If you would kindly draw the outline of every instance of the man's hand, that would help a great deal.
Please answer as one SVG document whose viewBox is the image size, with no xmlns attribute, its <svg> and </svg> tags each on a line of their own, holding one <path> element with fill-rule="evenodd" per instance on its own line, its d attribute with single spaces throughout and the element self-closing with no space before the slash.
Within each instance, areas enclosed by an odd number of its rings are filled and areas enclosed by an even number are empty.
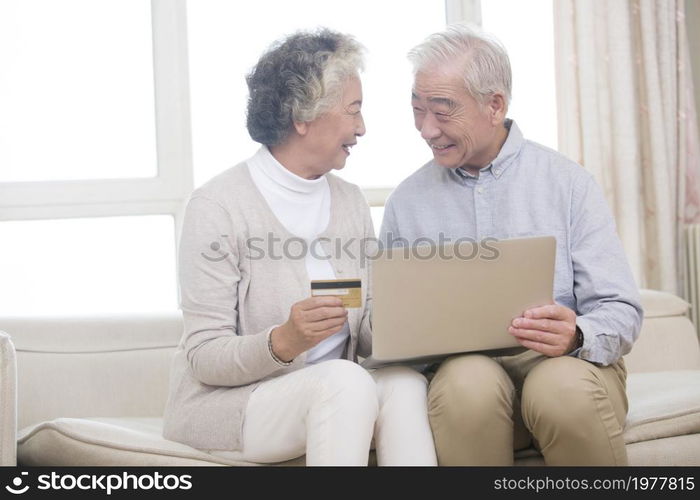
<svg viewBox="0 0 700 500">
<path fill-rule="evenodd" d="M 565 355 L 574 350 L 576 343 L 576 312 L 562 305 L 554 304 L 533 308 L 524 312 L 523 317 L 514 319 L 508 330 L 518 341 L 522 346 L 551 357 L 555 357 Z"/>
</svg>

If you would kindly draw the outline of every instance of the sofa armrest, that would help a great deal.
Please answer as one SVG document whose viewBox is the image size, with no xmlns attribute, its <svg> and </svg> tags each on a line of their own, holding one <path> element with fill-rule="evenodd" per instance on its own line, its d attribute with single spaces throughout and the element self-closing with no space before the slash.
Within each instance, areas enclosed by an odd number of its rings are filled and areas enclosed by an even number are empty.
<svg viewBox="0 0 700 500">
<path fill-rule="evenodd" d="M 677 316 L 687 316 L 690 306 L 688 302 L 673 294 L 661 291 L 648 289 L 640 289 L 640 296 L 645 318 L 651 318 Z"/>
<path fill-rule="evenodd" d="M 700 369 L 700 348 L 696 331 L 694 326 L 688 317 L 689 304 L 681 298 L 669 293 L 652 290 L 640 290 L 644 315 L 641 333 L 632 350 L 625 358 L 629 373 Z"/>
<path fill-rule="evenodd" d="M 12 466 L 16 465 L 17 407 L 16 376 L 16 364 L 15 349 L 9 336 L 0 330 L 0 466 Z"/>
</svg>

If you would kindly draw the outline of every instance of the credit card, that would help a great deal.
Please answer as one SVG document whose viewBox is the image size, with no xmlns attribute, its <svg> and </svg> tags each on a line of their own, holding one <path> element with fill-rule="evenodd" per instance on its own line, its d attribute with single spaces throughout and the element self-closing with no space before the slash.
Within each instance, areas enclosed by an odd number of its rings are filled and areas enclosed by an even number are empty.
<svg viewBox="0 0 700 500">
<path fill-rule="evenodd" d="M 334 280 L 311 280 L 311 296 L 338 296 L 342 301 L 343 308 L 358 308 L 362 306 L 361 291 L 361 279 L 338 279 Z"/>
</svg>

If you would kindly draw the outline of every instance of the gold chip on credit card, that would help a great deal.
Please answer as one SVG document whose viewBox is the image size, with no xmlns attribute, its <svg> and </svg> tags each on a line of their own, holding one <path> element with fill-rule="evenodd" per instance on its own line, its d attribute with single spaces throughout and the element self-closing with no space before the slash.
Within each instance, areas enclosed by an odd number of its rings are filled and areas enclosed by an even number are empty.
<svg viewBox="0 0 700 500">
<path fill-rule="evenodd" d="M 357 279 L 339 279 L 334 280 L 311 280 L 311 296 L 335 296 L 341 299 L 343 307 L 348 308 L 360 308 L 362 303 L 361 294 L 361 280 Z"/>
</svg>

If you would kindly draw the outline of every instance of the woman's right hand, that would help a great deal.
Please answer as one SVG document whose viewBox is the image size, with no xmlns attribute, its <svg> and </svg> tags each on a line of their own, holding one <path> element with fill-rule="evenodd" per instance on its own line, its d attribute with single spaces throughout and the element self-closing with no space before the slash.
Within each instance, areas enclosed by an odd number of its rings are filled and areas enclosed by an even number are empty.
<svg viewBox="0 0 700 500">
<path fill-rule="evenodd" d="M 347 320 L 347 311 L 342 305 L 341 298 L 330 296 L 318 296 L 308 298 L 292 305 L 288 321 L 282 325 L 273 329 L 271 334 L 272 350 L 281 361 L 290 361 L 330 336 L 340 331 Z"/>
</svg>

